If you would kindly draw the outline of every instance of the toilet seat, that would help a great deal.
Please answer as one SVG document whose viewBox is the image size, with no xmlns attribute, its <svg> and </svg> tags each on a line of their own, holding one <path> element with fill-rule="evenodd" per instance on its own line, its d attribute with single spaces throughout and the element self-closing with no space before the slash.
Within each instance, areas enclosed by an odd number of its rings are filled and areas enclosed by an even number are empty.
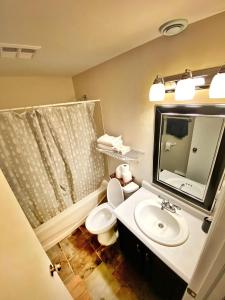
<svg viewBox="0 0 225 300">
<path fill-rule="evenodd" d="M 110 204 L 112 208 L 116 208 L 119 205 L 124 201 L 124 197 L 123 190 L 118 179 L 114 178 L 110 180 L 107 187 L 107 200 L 109 204 Z"/>
<path fill-rule="evenodd" d="M 124 201 L 124 197 L 122 188 L 119 181 L 115 178 L 114 178 L 109 181 L 107 188 L 107 200 L 108 202 L 100 205 L 93 209 L 88 216 L 85 222 L 85 225 L 88 231 L 94 234 L 100 235 L 112 229 L 113 227 L 116 223 L 116 217 L 113 210 L 121 203 Z"/>
<path fill-rule="evenodd" d="M 111 206 L 107 203 L 103 203 L 92 210 L 87 219 L 86 218 L 86 223 L 85 223 L 87 230 L 94 234 L 100 234 L 108 230 L 113 226 L 115 225 L 116 221 L 116 217 Z"/>
</svg>

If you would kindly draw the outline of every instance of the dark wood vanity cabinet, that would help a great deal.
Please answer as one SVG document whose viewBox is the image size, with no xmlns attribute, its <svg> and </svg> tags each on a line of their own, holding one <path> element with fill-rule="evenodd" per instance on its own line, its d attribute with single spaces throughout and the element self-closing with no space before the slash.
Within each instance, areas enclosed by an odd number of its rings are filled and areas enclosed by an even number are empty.
<svg viewBox="0 0 225 300">
<path fill-rule="evenodd" d="M 176 274 L 155 255 L 133 234 L 120 222 L 118 220 L 119 237 L 119 241 L 121 249 L 129 263 L 143 276 L 144 276 L 145 280 L 149 282 L 150 287 L 159 298 L 163 300 L 181 300 L 188 283 L 183 280 Z"/>
</svg>

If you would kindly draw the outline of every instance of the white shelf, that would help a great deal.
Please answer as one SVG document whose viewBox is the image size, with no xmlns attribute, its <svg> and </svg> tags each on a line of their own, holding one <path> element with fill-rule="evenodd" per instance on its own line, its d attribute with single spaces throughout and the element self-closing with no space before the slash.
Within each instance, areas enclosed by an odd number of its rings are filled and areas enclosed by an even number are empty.
<svg viewBox="0 0 225 300">
<path fill-rule="evenodd" d="M 140 160 L 141 156 L 143 156 L 144 153 L 140 151 L 134 150 L 129 151 L 129 152 L 124 155 L 118 153 L 113 151 L 96 148 L 99 152 L 118 160 L 127 162 L 130 161 L 136 161 L 136 162 Z"/>
</svg>

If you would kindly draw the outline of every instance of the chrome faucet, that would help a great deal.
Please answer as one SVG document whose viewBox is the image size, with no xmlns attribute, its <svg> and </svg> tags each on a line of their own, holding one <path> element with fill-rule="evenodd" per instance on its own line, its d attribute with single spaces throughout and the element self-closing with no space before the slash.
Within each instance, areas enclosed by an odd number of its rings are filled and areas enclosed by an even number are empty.
<svg viewBox="0 0 225 300">
<path fill-rule="evenodd" d="M 173 213 L 177 212 L 176 211 L 176 210 L 180 210 L 182 209 L 178 206 L 169 202 L 168 200 L 162 199 L 161 208 L 161 210 L 164 210 L 165 209 Z"/>
<path fill-rule="evenodd" d="M 182 183 L 179 188 L 181 191 L 183 187 L 188 186 L 186 187 L 191 187 L 193 186 L 189 183 Z"/>
<path fill-rule="evenodd" d="M 179 188 L 181 191 L 182 189 L 185 185 L 185 183 L 182 183 Z"/>
</svg>

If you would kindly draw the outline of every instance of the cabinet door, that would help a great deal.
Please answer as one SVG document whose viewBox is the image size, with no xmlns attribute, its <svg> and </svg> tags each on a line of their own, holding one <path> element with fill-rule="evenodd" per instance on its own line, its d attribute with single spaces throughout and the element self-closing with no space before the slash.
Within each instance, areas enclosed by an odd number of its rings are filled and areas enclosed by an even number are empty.
<svg viewBox="0 0 225 300">
<path fill-rule="evenodd" d="M 122 250 L 125 256 L 131 263 L 135 268 L 141 271 L 143 270 L 143 257 L 144 259 L 143 252 L 143 244 L 132 234 L 130 232 L 124 225 L 119 222 L 118 221 L 119 231 L 119 238 L 121 250 Z"/>
<path fill-rule="evenodd" d="M 154 256 L 152 252 L 146 247 L 145 246 L 143 253 L 143 257 L 144 261 L 143 265 L 144 269 L 143 267 L 143 272 L 146 278 L 151 280 L 153 273 L 154 273 L 153 268 L 154 260 Z"/>
<path fill-rule="evenodd" d="M 140 272 L 140 276 L 144 275 L 144 279 L 149 283 L 149 287 L 160 299 L 171 300 L 181 300 L 187 285 L 186 283 L 165 264 L 153 253 L 134 235 L 119 221 L 119 233 L 120 247 L 127 259 L 129 259 L 130 263 L 134 268 Z"/>
<path fill-rule="evenodd" d="M 163 299 L 170 300 L 181 300 L 187 285 L 186 283 L 165 264 L 146 247 L 144 253 L 145 260 L 144 265 L 144 273 L 151 287 L 158 296 Z"/>
</svg>

